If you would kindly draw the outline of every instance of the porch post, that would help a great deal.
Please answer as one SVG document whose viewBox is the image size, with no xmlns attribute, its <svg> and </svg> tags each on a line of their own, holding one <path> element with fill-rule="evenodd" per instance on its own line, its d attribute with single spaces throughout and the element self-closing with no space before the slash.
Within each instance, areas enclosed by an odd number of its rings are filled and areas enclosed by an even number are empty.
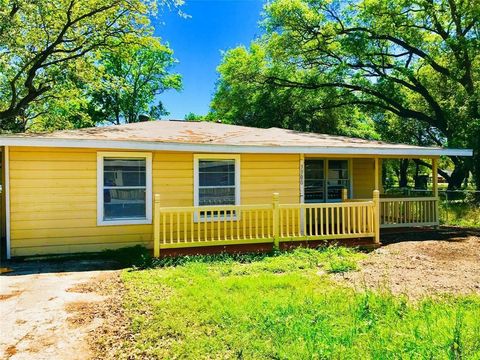
<svg viewBox="0 0 480 360">
<path fill-rule="evenodd" d="M 299 187 L 300 197 L 300 204 L 304 204 L 304 184 L 305 180 L 304 178 L 305 170 L 304 172 L 305 162 L 305 158 L 304 154 L 300 154 L 299 169 L 300 173 L 299 182 L 300 189 Z M 301 235 L 305 235 L 305 213 L 304 209 L 300 206 L 300 231 Z"/>
<path fill-rule="evenodd" d="M 438 187 L 438 158 L 432 158 L 432 186 L 433 196 L 435 199 L 435 221 L 438 225 L 439 221 L 439 208 Z"/>
<path fill-rule="evenodd" d="M 375 157 L 375 164 L 374 168 L 375 174 L 375 186 L 374 190 L 379 190 L 380 186 L 379 171 L 379 158 L 377 157 Z"/>
<path fill-rule="evenodd" d="M 159 194 L 155 194 L 154 203 L 154 216 L 153 220 L 154 242 L 154 257 L 159 257 L 160 255 L 160 196 Z"/>
<path fill-rule="evenodd" d="M 380 242 L 380 194 L 379 190 L 374 190 L 373 193 L 374 213 L 374 220 L 373 218 L 374 225 L 375 243 L 379 244 Z"/>
</svg>

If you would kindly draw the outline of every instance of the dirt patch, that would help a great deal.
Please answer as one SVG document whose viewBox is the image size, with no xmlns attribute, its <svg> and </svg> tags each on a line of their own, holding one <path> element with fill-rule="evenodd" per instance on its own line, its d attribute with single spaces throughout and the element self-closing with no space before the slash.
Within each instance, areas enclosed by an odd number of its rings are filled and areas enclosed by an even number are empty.
<svg viewBox="0 0 480 360">
<path fill-rule="evenodd" d="M 17 352 L 16 346 L 12 345 L 8 347 L 7 347 L 5 351 L 5 355 L 8 357 L 10 357 L 16 354 Z"/>
<path fill-rule="evenodd" d="M 82 301 L 78 302 L 74 302 L 70 303 L 65 306 L 65 310 L 71 315 L 66 318 L 69 324 L 75 327 L 84 326 L 91 323 L 95 318 L 99 317 L 98 314 L 100 311 L 100 303 L 95 303 L 89 302 Z"/>
<path fill-rule="evenodd" d="M 380 248 L 369 254 L 367 258 L 361 262 L 361 271 L 334 276 L 337 279 L 346 282 L 361 290 L 365 288 L 376 289 L 385 289 L 391 291 L 395 294 L 405 294 L 412 298 L 418 298 L 423 296 L 446 293 L 455 294 L 466 294 L 475 293 L 480 294 L 480 237 L 468 235 L 459 237 L 454 236 L 440 240 L 414 241 L 394 242 Z M 430 239 L 432 234 L 426 234 Z"/>
<path fill-rule="evenodd" d="M 22 292 L 20 291 L 14 291 L 14 292 L 7 294 L 0 294 L 0 301 L 3 301 L 9 299 L 13 297 L 19 296 Z"/>
<path fill-rule="evenodd" d="M 107 296 L 106 301 L 102 302 L 102 324 L 90 333 L 89 340 L 92 349 L 93 359 L 118 359 L 120 354 L 122 354 L 122 344 L 131 339 L 132 335 L 130 329 L 130 322 L 123 309 L 123 301 L 126 291 L 124 284 L 118 275 L 105 281 L 101 284 L 103 291 L 102 293 Z"/>
</svg>

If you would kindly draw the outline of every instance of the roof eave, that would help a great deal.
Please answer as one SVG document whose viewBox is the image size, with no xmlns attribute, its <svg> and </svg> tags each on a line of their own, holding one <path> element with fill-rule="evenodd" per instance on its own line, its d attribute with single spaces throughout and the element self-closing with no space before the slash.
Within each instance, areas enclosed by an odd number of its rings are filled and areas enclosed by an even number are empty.
<svg viewBox="0 0 480 360">
<path fill-rule="evenodd" d="M 263 153 L 290 154 L 294 153 L 313 154 L 357 155 L 400 156 L 410 157 L 413 156 L 473 156 L 473 151 L 469 149 L 419 148 L 377 147 L 371 147 L 333 146 L 327 147 L 323 146 L 286 146 L 252 145 L 229 145 L 197 143 L 154 142 L 148 141 L 118 140 L 75 139 L 36 137 L 24 137 L 4 136 L 0 138 L 0 146 L 47 147 L 85 148 L 162 151 L 206 152 L 213 153 Z"/>
</svg>

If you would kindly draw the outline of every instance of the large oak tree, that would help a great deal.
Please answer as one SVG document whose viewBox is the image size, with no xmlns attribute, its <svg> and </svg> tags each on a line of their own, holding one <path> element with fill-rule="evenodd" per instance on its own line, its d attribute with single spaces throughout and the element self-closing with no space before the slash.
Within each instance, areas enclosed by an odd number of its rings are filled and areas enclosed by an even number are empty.
<svg viewBox="0 0 480 360">
<path fill-rule="evenodd" d="M 299 89 L 317 94 L 324 101 L 317 107 L 323 110 L 358 108 L 379 122 L 388 121 L 392 116 L 417 123 L 413 128 L 422 130 L 422 143 L 454 147 L 473 147 L 475 154 L 474 160 L 452 157 L 455 167 L 452 176 L 447 175 L 451 189 L 459 187 L 470 170 L 474 171 L 476 183 L 480 188 L 480 39 L 480 2 L 476 0 L 368 0 L 351 2 L 323 0 L 274 0 L 265 7 L 265 35 L 254 43 L 265 50 L 264 67 L 244 73 L 239 72 L 235 79 L 246 83 L 267 85 L 284 89 Z M 218 89 L 230 89 L 221 76 Z"/>
<path fill-rule="evenodd" d="M 93 88 L 100 78 L 98 74 L 99 54 L 121 47 L 125 48 L 131 45 L 140 46 L 152 33 L 152 29 L 149 25 L 149 16 L 156 12 L 157 0 L 0 0 L 0 128 L 4 131 L 24 131 L 29 121 L 56 107 L 48 104 L 63 104 L 83 93 L 82 84 Z M 71 107 L 78 109 L 77 113 L 80 118 L 85 115 L 82 111 L 84 104 L 78 104 Z M 52 123 L 52 128 L 59 127 Z"/>
</svg>

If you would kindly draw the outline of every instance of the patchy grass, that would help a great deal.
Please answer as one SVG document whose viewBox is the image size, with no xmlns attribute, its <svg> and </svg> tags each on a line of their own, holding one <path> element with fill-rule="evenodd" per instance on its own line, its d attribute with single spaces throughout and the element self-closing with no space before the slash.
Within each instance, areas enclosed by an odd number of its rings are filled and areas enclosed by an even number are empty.
<svg viewBox="0 0 480 360">
<path fill-rule="evenodd" d="M 480 227 L 480 205 L 473 203 L 469 203 L 441 202 L 439 215 L 441 224 L 446 225 L 454 226 L 471 227 Z"/>
<path fill-rule="evenodd" d="M 116 357 L 120 358 L 247 359 L 325 359 L 333 358 L 392 359 L 402 358 L 417 359 L 479 359 L 480 353 L 480 299 L 474 296 L 460 297 L 427 298 L 415 303 L 404 297 L 396 297 L 389 293 L 359 292 L 333 282 L 327 274 L 319 276 L 319 269 L 329 272 L 338 272 L 356 269 L 358 260 L 365 255 L 343 248 L 326 248 L 318 250 L 298 249 L 294 251 L 269 255 L 196 257 L 162 260 L 157 268 L 123 272 L 122 277 L 127 290 L 124 306 L 126 314 L 130 319 L 132 336 L 120 345 Z"/>
</svg>

